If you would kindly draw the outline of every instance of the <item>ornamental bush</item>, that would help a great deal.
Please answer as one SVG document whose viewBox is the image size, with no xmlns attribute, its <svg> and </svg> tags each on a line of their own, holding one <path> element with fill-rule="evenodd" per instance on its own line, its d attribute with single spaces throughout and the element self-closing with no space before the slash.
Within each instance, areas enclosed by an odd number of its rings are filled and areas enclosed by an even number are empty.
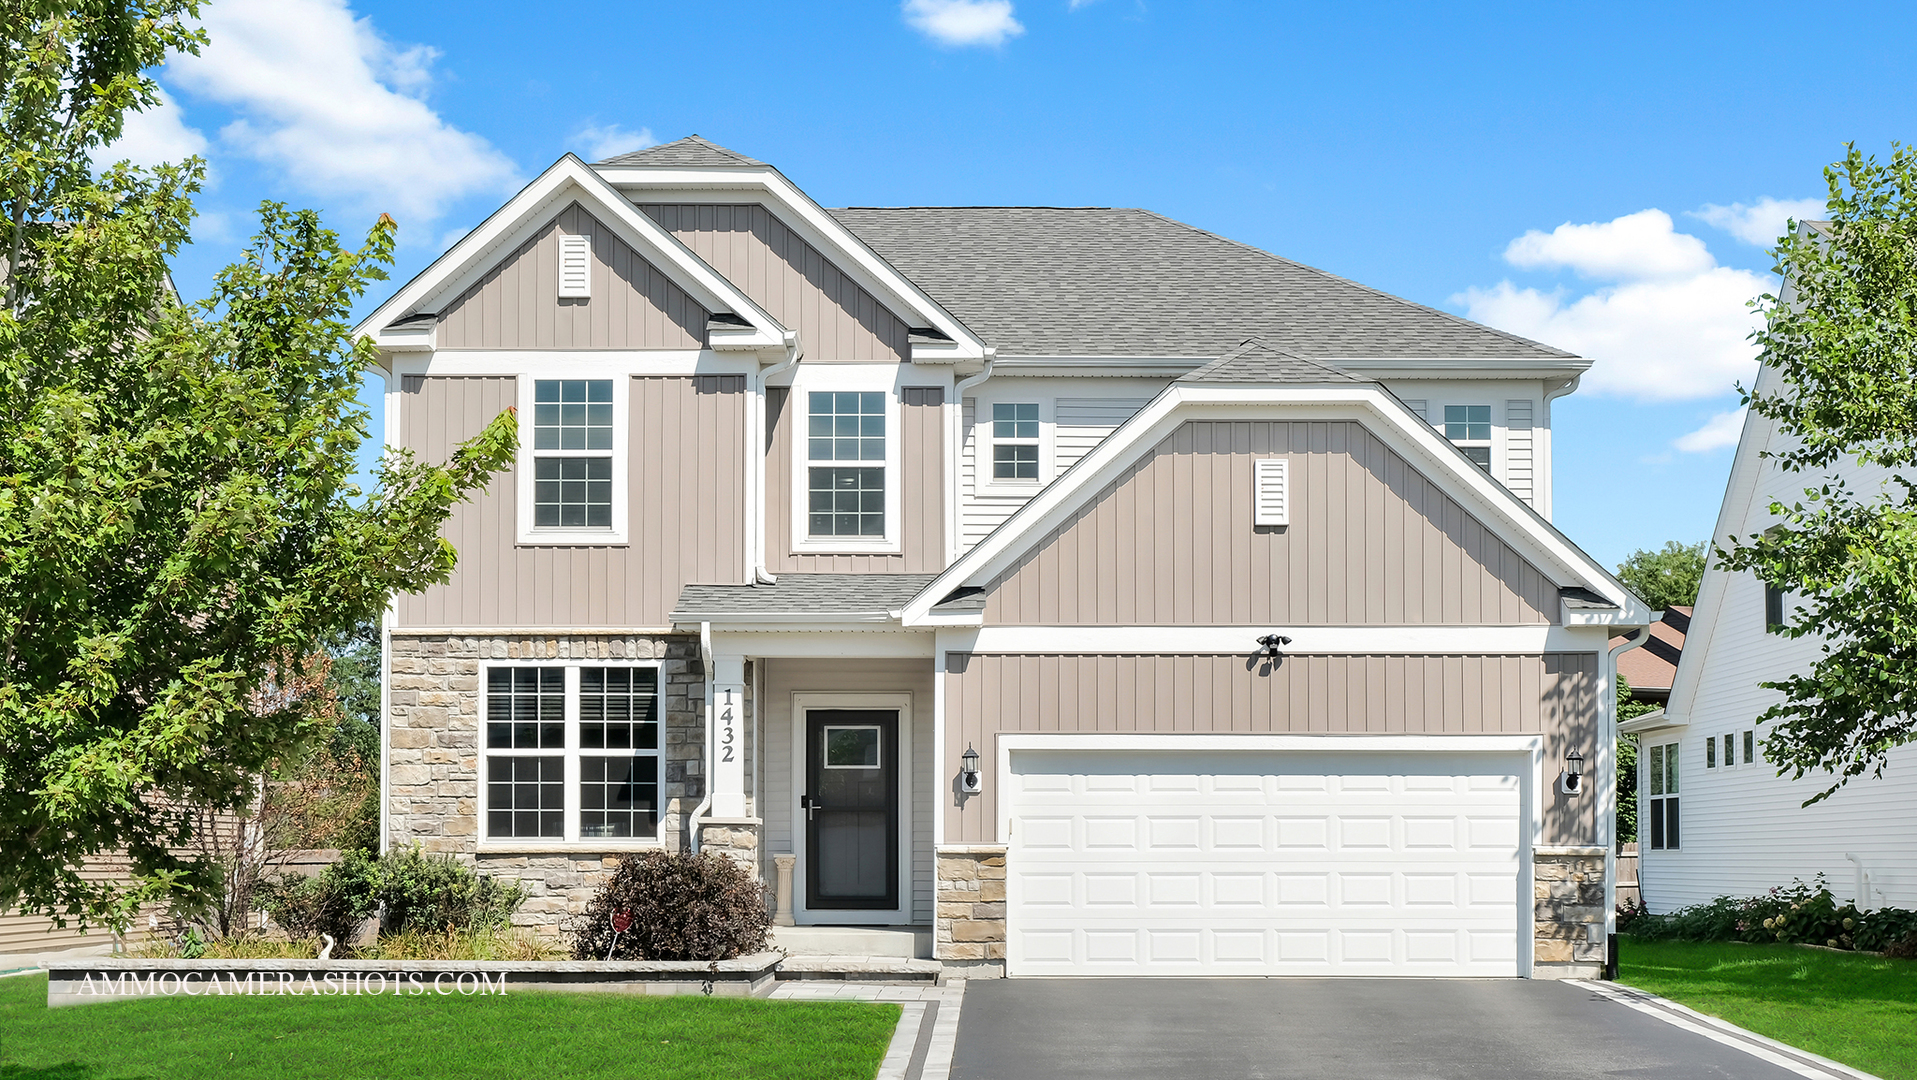
<svg viewBox="0 0 1917 1080">
<path fill-rule="evenodd" d="M 1893 956 L 1899 943 L 1917 938 L 1917 912 L 1892 907 L 1860 912 L 1852 903 L 1839 903 L 1820 873 L 1809 884 L 1799 879 L 1787 887 L 1775 887 L 1758 897 L 1721 897 L 1663 915 L 1640 915 L 1628 923 L 1628 934 L 1643 940 L 1730 941 L 1762 943 L 1810 944 L 1849 950 L 1884 951 Z M 1620 918 L 1620 932 L 1626 932 L 1626 923 Z"/>
<path fill-rule="evenodd" d="M 261 906 L 292 941 L 315 940 L 330 934 L 341 946 L 349 946 L 361 924 L 375 911 L 378 903 L 378 859 L 362 851 L 349 851 L 341 860 L 325 868 L 320 874 L 310 877 L 289 873 L 260 883 Z"/>
<path fill-rule="evenodd" d="M 504 928 L 527 897 L 518 883 L 503 884 L 497 879 L 479 875 L 469 867 L 445 855 L 425 855 L 417 846 L 388 852 L 378 862 L 378 897 L 383 906 L 382 929 L 388 934 L 401 934 L 411 930 L 432 931 L 486 931 Z"/>
<path fill-rule="evenodd" d="M 572 922 L 573 953 L 577 959 L 669 960 L 718 961 L 763 951 L 770 923 L 763 884 L 743 866 L 722 855 L 653 851 L 623 858 L 612 876 L 595 894 L 585 913 Z M 630 917 L 624 933 L 615 932 L 614 914 Z"/>
</svg>

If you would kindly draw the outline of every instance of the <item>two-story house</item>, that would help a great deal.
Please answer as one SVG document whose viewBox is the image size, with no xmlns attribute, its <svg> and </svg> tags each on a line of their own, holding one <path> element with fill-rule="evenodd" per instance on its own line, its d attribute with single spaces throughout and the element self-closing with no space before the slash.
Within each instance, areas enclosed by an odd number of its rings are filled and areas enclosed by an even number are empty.
<svg viewBox="0 0 1917 1080">
<path fill-rule="evenodd" d="M 1592 974 L 1603 961 L 1611 900 L 1612 633 L 1649 623 L 1644 605 L 1550 525 L 1550 403 L 1573 389 L 1588 362 L 1136 209 L 1020 207 L 822 208 L 775 168 L 693 137 L 593 165 L 565 156 L 364 321 L 386 367 L 388 443 L 438 458 L 509 407 L 521 423 L 519 462 L 448 524 L 460 563 L 450 583 L 398 600 L 388 624 L 384 841 L 424 844 L 529 884 L 528 923 L 558 927 L 620 854 L 659 845 L 726 851 L 763 874 L 784 923 L 922 928 L 945 963 L 1010 974 Z"/>
</svg>

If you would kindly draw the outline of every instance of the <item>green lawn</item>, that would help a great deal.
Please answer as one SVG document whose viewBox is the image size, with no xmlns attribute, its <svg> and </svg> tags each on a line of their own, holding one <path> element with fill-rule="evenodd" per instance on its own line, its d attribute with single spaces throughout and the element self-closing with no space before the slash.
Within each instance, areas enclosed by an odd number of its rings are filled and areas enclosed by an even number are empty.
<svg viewBox="0 0 1917 1080">
<path fill-rule="evenodd" d="M 1619 981 L 1651 992 L 1758 1033 L 1890 1080 L 1917 1080 L 1917 962 L 1788 946 L 1727 943 L 1640 942 L 1626 937 L 1621 942 Z"/>
<path fill-rule="evenodd" d="M 892 1004 L 524 992 L 495 998 L 164 999 L 47 1009 L 45 976 L 0 978 L 0 1080 L 156 1080 L 302 1078 L 317 1080 L 479 1078 L 574 1078 L 868 1080 L 875 1075 L 901 1010 Z"/>
</svg>

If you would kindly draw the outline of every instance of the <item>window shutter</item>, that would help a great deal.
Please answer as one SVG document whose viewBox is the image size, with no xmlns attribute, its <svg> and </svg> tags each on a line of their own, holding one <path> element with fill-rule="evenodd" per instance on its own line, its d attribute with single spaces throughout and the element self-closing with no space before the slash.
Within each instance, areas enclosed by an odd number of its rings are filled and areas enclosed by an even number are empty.
<svg viewBox="0 0 1917 1080">
<path fill-rule="evenodd" d="M 558 294 L 559 298 L 588 298 L 590 294 L 590 239 L 584 236 L 560 235 L 559 241 Z"/>
<path fill-rule="evenodd" d="M 1284 459 L 1263 459 L 1254 461 L 1254 526 L 1287 526 L 1289 513 L 1288 461 Z"/>
</svg>

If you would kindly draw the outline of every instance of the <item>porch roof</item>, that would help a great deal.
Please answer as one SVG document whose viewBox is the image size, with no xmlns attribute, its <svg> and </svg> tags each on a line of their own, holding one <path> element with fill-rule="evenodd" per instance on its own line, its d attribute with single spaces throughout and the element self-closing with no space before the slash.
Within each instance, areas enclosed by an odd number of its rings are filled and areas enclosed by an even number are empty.
<svg viewBox="0 0 1917 1080">
<path fill-rule="evenodd" d="M 779 575 L 776 584 L 709 585 L 692 583 L 683 587 L 671 616 L 675 624 L 756 615 L 811 615 L 825 617 L 898 611 L 936 578 L 937 574 L 844 574 L 788 573 Z"/>
</svg>

